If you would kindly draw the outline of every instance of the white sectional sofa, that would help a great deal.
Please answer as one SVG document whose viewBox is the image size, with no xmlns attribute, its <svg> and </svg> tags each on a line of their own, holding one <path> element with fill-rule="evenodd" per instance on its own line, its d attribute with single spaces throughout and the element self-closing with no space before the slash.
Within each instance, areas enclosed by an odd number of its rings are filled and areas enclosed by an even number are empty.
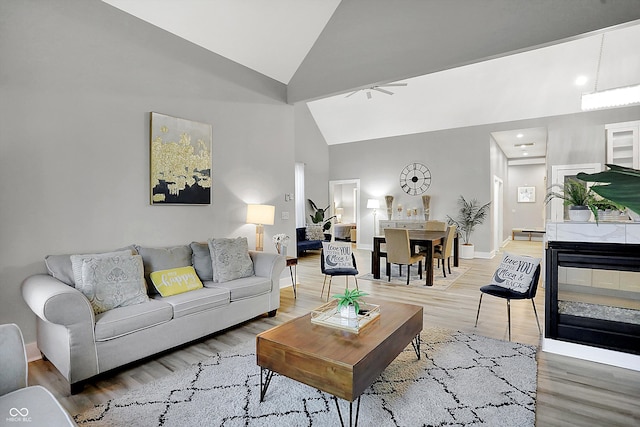
<svg viewBox="0 0 640 427">
<path fill-rule="evenodd" d="M 80 391 L 85 381 L 107 371 L 206 336 L 266 313 L 273 317 L 280 304 L 279 279 L 285 264 L 285 257 L 276 254 L 248 251 L 253 266 L 252 275 L 225 281 L 217 280 L 214 276 L 215 264 L 212 260 L 207 243 L 195 243 L 167 248 L 129 247 L 134 255 L 139 254 L 142 259 L 149 296 L 141 303 L 114 308 L 97 314 L 86 295 L 76 288 L 70 255 L 56 255 L 45 258 L 49 275 L 41 274 L 28 277 L 22 284 L 23 298 L 37 317 L 37 344 L 44 357 L 50 361 L 70 383 L 72 393 Z M 175 295 L 163 297 L 156 293 L 149 279 L 150 272 L 184 266 L 193 266 L 204 287 Z M 230 262 L 223 257 L 221 262 Z"/>
</svg>

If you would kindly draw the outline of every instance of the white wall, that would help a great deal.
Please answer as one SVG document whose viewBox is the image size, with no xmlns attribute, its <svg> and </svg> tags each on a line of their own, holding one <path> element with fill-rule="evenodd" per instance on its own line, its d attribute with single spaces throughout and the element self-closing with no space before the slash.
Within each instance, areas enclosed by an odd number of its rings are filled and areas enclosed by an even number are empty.
<svg viewBox="0 0 640 427">
<path fill-rule="evenodd" d="M 17 322 L 22 329 L 27 342 L 35 341 L 35 318 L 22 299 L 19 288 L 23 279 L 31 274 L 45 272 L 44 258 L 47 254 L 78 253 L 113 249 L 134 243 L 146 245 L 176 245 L 218 237 L 247 236 L 251 248 L 255 243 L 255 227 L 245 223 L 246 203 L 255 202 L 276 205 L 276 224 L 265 228 L 265 250 L 276 252 L 270 243 L 272 234 L 284 232 L 294 236 L 294 220 L 280 221 L 281 210 L 293 211 L 293 204 L 284 203 L 284 192 L 293 193 L 294 137 L 294 108 L 285 103 L 285 86 L 198 47 L 99 1 L 71 0 L 0 2 L 0 49 L 2 53 L 0 81 L 0 323 Z M 213 128 L 212 204 L 207 206 L 149 206 L 149 115 L 150 110 L 211 124 Z"/>
</svg>

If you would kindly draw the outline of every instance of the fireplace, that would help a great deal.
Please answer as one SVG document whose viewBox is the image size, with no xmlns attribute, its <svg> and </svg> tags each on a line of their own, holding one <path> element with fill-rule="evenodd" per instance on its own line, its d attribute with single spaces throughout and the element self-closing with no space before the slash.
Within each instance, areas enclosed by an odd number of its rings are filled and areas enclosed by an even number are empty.
<svg viewBox="0 0 640 427">
<path fill-rule="evenodd" d="M 548 241 L 546 249 L 546 303 L 545 336 L 552 339 L 634 354 L 640 354 L 640 244 L 584 242 L 558 241 Z"/>
</svg>

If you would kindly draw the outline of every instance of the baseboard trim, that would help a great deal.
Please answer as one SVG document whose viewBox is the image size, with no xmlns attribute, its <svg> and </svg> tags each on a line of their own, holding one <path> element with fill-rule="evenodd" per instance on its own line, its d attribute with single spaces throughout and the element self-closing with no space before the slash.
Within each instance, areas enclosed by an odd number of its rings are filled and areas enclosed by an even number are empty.
<svg viewBox="0 0 640 427">
<path fill-rule="evenodd" d="M 40 351 L 38 347 L 37 346 L 37 342 L 33 342 L 25 344 L 25 346 L 27 357 L 28 362 L 31 362 L 42 359 L 42 356 Z"/>
</svg>

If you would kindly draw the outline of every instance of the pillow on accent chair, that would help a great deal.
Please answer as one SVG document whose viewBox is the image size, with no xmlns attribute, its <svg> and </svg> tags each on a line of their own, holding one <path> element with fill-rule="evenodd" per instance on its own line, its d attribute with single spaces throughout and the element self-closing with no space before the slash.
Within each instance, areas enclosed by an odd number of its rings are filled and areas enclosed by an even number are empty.
<svg viewBox="0 0 640 427">
<path fill-rule="evenodd" d="M 306 239 L 309 240 L 325 240 L 325 238 L 323 230 L 321 225 L 317 224 L 313 224 L 311 225 L 307 225 L 306 228 Z"/>
<path fill-rule="evenodd" d="M 152 282 L 157 291 L 164 297 L 179 294 L 204 287 L 193 266 L 188 267 L 182 267 L 171 269 L 152 272 L 150 276 Z"/>
<path fill-rule="evenodd" d="M 323 242 L 324 270 L 337 269 L 353 268 L 352 253 L 351 243 L 333 242 Z"/>
<path fill-rule="evenodd" d="M 234 239 L 226 238 L 210 239 L 208 242 L 211 254 L 213 271 L 215 272 L 214 280 L 220 283 L 254 275 L 254 271 L 253 264 L 248 251 L 248 243 L 246 238 L 239 237 Z"/>
<path fill-rule="evenodd" d="M 149 301 L 143 275 L 143 266 L 142 257 L 138 255 L 123 256 L 82 258 L 81 277 L 77 282 L 76 288 L 82 292 L 89 300 L 93 308 L 95 315 L 115 308 L 143 303 Z"/>
<path fill-rule="evenodd" d="M 490 284 L 498 286 L 512 290 L 516 292 L 525 293 L 528 291 L 532 279 L 537 267 L 540 263 L 541 259 L 527 256 L 517 255 L 505 252 L 503 256 L 502 260 L 495 273 Z"/>
</svg>

